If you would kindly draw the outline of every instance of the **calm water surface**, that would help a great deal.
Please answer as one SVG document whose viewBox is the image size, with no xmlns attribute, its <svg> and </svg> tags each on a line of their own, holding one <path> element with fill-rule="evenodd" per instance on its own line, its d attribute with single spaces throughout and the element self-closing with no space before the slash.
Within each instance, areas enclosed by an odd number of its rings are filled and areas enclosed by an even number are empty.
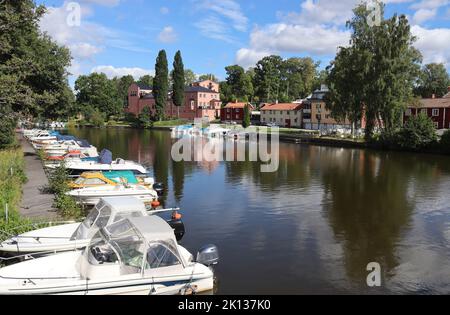
<svg viewBox="0 0 450 315">
<path fill-rule="evenodd" d="M 169 157 L 173 140 L 167 131 L 77 129 L 69 132 L 87 140 L 100 149 L 109 148 L 116 156 L 138 161 L 150 167 L 157 181 L 166 183 L 168 192 L 163 201 L 166 207 L 181 206 L 187 231 L 182 244 L 194 254 L 203 244 L 214 243 L 220 248 L 221 262 L 217 268 L 220 294 L 232 294 L 401 293 L 450 293 L 450 157 L 336 148 L 280 143 L 280 167 L 277 173 L 260 173 L 260 164 L 248 162 L 198 163 L 176 163 Z M 382 268 L 382 288 L 368 288 L 366 284 L 368 262 L 379 262 Z"/>
</svg>

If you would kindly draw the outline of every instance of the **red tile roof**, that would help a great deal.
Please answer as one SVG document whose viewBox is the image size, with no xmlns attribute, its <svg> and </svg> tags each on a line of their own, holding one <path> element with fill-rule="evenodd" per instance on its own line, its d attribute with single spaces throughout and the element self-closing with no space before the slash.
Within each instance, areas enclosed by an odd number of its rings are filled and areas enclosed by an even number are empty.
<svg viewBox="0 0 450 315">
<path fill-rule="evenodd" d="M 251 108 L 253 108 L 253 106 L 251 104 L 243 102 L 240 102 L 236 103 L 229 103 L 223 108 L 228 109 L 244 109 L 247 104 L 250 105 Z"/>
<path fill-rule="evenodd" d="M 277 104 L 271 104 L 265 105 L 262 109 L 261 107 L 261 111 L 274 110 L 298 110 L 302 108 L 302 106 L 301 104 L 293 103 L 281 103 Z"/>
</svg>

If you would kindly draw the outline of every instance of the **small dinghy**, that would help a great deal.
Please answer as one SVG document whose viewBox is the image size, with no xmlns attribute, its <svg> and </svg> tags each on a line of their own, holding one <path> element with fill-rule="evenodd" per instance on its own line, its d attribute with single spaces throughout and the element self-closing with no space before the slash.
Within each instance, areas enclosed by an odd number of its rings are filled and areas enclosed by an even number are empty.
<svg viewBox="0 0 450 315">
<path fill-rule="evenodd" d="M 126 218 L 101 229 L 97 232 L 84 250 L 61 253 L 19 263 L 0 269 L 0 294 L 11 295 L 41 295 L 45 294 L 64 295 L 126 295 L 193 294 L 214 290 L 214 273 L 211 267 L 218 263 L 219 258 L 217 248 L 212 245 L 204 247 L 198 254 L 195 262 L 193 255 L 177 243 L 173 230 L 164 220 L 157 216 L 136 217 Z"/>
</svg>

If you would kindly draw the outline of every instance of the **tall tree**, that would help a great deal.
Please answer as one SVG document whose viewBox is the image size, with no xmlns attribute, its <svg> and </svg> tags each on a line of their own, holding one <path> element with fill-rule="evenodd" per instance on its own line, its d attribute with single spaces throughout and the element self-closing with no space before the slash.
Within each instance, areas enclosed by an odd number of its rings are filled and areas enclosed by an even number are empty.
<svg viewBox="0 0 450 315">
<path fill-rule="evenodd" d="M 141 77 L 140 78 L 137 83 L 143 85 L 150 87 L 154 86 L 153 85 L 153 83 L 154 77 L 150 75 L 145 75 Z"/>
<path fill-rule="evenodd" d="M 235 100 L 245 101 L 249 101 L 252 97 L 254 92 L 253 85 L 251 78 L 245 71 L 242 67 L 237 65 L 233 65 L 225 68 L 227 75 L 226 81 L 221 84 L 222 98 L 224 102 L 237 101 Z"/>
<path fill-rule="evenodd" d="M 173 90 L 172 99 L 174 104 L 177 108 L 177 116 L 179 119 L 179 109 L 184 103 L 185 76 L 184 69 L 184 65 L 182 59 L 181 52 L 177 51 L 174 59 L 173 68 Z"/>
<path fill-rule="evenodd" d="M 108 79 L 106 75 L 102 73 L 93 73 L 87 76 L 83 75 L 78 78 L 75 83 L 77 111 L 87 116 L 89 116 L 96 110 L 100 112 L 108 118 L 112 116 L 122 113 L 123 105 L 122 101 L 117 92 L 117 88 L 113 81 Z"/>
<path fill-rule="evenodd" d="M 116 78 L 117 93 L 120 100 L 124 106 L 127 102 L 128 94 L 128 90 L 130 86 L 131 85 L 136 82 L 135 81 L 132 75 L 127 75 L 120 78 Z"/>
<path fill-rule="evenodd" d="M 443 63 L 431 63 L 424 66 L 421 71 L 419 79 L 418 85 L 415 90 L 415 94 L 424 98 L 431 98 L 433 94 L 437 97 L 441 97 L 447 93 L 450 85 L 450 78 L 448 73 Z"/>
<path fill-rule="evenodd" d="M 394 15 L 391 19 L 382 20 L 379 26 L 371 26 L 366 22 L 370 13 L 365 5 L 358 5 L 354 11 L 354 17 L 347 24 L 352 31 L 351 40 L 351 50 L 346 52 L 352 55 L 352 63 L 359 63 L 352 66 L 351 74 L 361 79 L 360 92 L 361 103 L 354 106 L 364 106 L 359 110 L 364 111 L 367 123 L 366 130 L 366 137 L 371 139 L 376 123 L 386 132 L 391 132 L 400 126 L 402 113 L 407 103 L 411 101 L 413 88 L 420 67 L 421 55 L 412 45 L 415 39 L 411 34 L 410 26 L 406 17 Z M 336 84 L 336 91 L 342 96 L 351 94 L 351 91 L 345 91 L 349 87 L 334 81 L 329 80 L 330 85 Z M 382 17 L 384 12 L 383 6 Z M 338 74 L 335 78 L 339 78 Z"/>
<path fill-rule="evenodd" d="M 156 119 L 160 121 L 164 119 L 164 109 L 166 105 L 167 101 L 169 86 L 169 75 L 167 57 L 165 50 L 161 50 L 158 55 L 156 62 L 155 69 L 155 75 L 153 87 L 153 93 L 155 98 L 156 106 Z"/>
<path fill-rule="evenodd" d="M 244 108 L 244 113 L 243 124 L 242 124 L 244 128 L 248 128 L 250 126 L 251 122 L 251 110 L 249 104 L 246 104 Z"/>
<path fill-rule="evenodd" d="M 254 84 L 257 88 L 255 92 L 261 101 L 270 102 L 275 102 L 279 98 L 281 86 L 281 72 L 283 60 L 280 56 L 273 55 L 265 57 L 256 64 L 255 71 Z"/>
<path fill-rule="evenodd" d="M 40 19 L 46 10 L 44 6 L 36 6 L 35 2 L 31 0 L 16 1 L 10 0 L 0 1 L 0 106 L 4 111 L 7 109 L 16 113 L 29 114 L 35 116 L 40 115 L 50 118 L 67 115 L 67 110 L 71 108 L 73 99 L 68 86 L 68 74 L 67 69 L 71 61 L 70 53 L 67 48 L 59 46 L 46 35 L 40 32 L 38 24 Z"/>
</svg>

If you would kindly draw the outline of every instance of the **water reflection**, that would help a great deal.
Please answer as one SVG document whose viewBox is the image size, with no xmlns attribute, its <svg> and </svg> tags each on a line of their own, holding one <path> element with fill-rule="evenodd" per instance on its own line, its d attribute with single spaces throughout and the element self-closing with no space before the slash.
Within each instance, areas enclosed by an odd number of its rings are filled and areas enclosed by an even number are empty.
<svg viewBox="0 0 450 315">
<path fill-rule="evenodd" d="M 79 129 L 70 132 L 87 139 L 98 147 L 111 149 L 115 156 L 136 160 L 146 164 L 152 169 L 157 181 L 164 183 L 169 190 L 163 201 L 168 206 L 181 206 L 185 211 L 185 221 L 188 232 L 182 244 L 194 252 L 202 244 L 211 242 L 219 246 L 222 259 L 218 269 L 220 280 L 220 294 L 323 293 L 410 293 L 415 292 L 450 293 L 450 214 L 448 189 L 450 184 L 450 161 L 449 157 L 333 148 L 288 144 L 280 144 L 280 167 L 276 173 L 262 173 L 258 162 L 174 162 L 170 156 L 171 144 L 170 133 L 157 131 Z M 366 266 L 371 260 L 382 264 L 383 284 L 381 289 L 376 290 L 366 287 Z"/>
</svg>

